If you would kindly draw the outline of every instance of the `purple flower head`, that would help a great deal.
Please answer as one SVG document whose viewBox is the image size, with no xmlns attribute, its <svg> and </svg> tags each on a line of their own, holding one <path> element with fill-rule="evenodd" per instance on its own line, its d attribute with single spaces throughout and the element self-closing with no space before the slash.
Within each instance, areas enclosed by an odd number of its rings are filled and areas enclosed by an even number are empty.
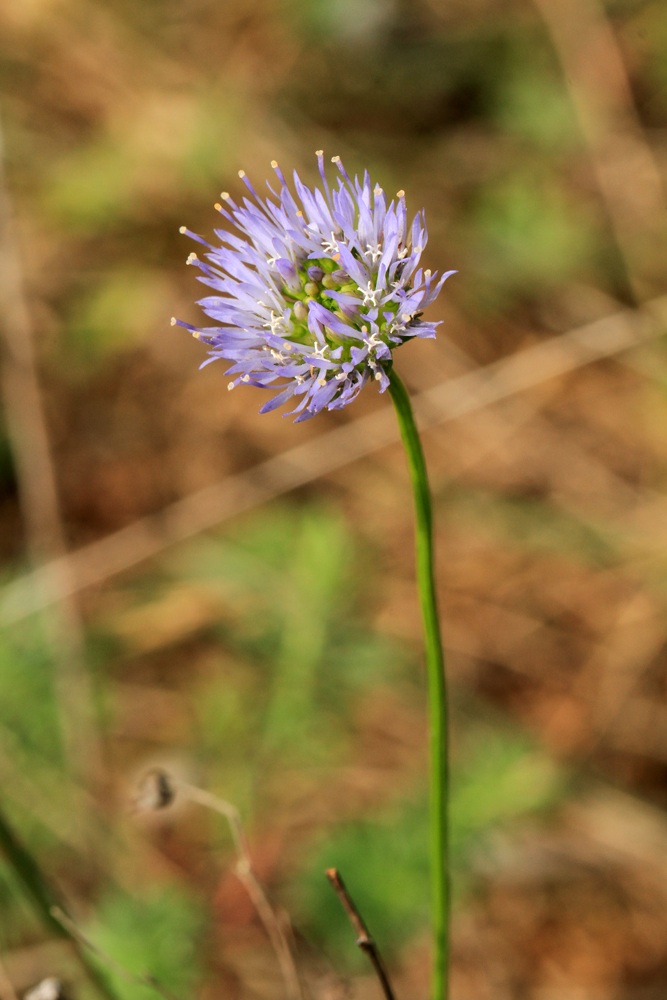
<svg viewBox="0 0 667 1000">
<path fill-rule="evenodd" d="M 323 190 L 306 188 L 295 171 L 294 180 L 298 201 L 293 196 L 276 161 L 271 162 L 281 184 L 278 194 L 268 185 L 273 198 L 260 199 L 243 171 L 238 172 L 251 194 L 238 206 L 225 191 L 216 209 L 243 234 L 243 238 L 222 229 L 214 230 L 222 246 L 213 246 L 184 227 L 180 230 L 208 248 L 203 261 L 193 252 L 187 260 L 202 272 L 198 279 L 215 291 L 198 303 L 219 326 L 197 328 L 173 319 L 210 347 L 208 363 L 221 357 L 233 362 L 227 373 L 234 376 L 229 389 L 240 383 L 279 390 L 259 411 L 269 412 L 297 396 L 296 421 L 308 420 L 324 408 L 339 409 L 351 402 L 370 378 L 379 381 L 381 392 L 388 388 L 393 349 L 413 337 L 434 337 L 437 324 L 420 319 L 422 311 L 435 300 L 451 270 L 440 277 L 418 266 L 428 236 L 422 211 L 408 224 L 404 191 L 388 204 L 383 190 L 365 174 L 363 184 L 349 178 L 339 157 L 332 158 L 341 174 L 337 188 L 328 188 L 322 152 L 317 153 Z"/>
</svg>

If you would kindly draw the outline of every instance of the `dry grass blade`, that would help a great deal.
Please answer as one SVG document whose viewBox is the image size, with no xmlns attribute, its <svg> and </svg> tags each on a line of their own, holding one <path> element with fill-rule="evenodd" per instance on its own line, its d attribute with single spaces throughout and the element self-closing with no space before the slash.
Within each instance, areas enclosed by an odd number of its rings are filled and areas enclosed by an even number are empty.
<svg viewBox="0 0 667 1000">
<path fill-rule="evenodd" d="M 398 433 L 392 412 L 387 409 L 353 421 L 165 507 L 159 514 L 144 518 L 63 558 L 56 559 L 0 590 L 0 625 L 13 623 L 80 590 L 99 583 L 241 513 L 339 469 L 398 440 Z M 663 333 L 667 319 L 667 296 L 649 302 L 640 310 L 626 310 L 551 339 L 507 358 L 447 381 L 416 396 L 413 400 L 420 429 L 426 430 L 474 412 L 589 363 L 627 351 Z"/>
<path fill-rule="evenodd" d="M 72 569 L 68 561 L 56 481 L 37 369 L 32 326 L 24 291 L 19 254 L 15 239 L 11 202 L 4 175 L 3 133 L 0 124 L 0 338 L 2 350 L 2 390 L 7 424 L 18 476 L 20 500 L 28 550 L 32 562 L 38 565 L 48 560 L 56 569 L 60 597 L 43 605 L 56 605 L 45 619 L 56 668 L 56 681 L 65 747 L 71 772 L 90 784 L 98 784 L 101 772 L 101 754 L 94 720 L 92 689 L 84 658 L 84 634 L 71 577 Z"/>
<path fill-rule="evenodd" d="M 635 107 L 631 88 L 621 51 L 603 7 L 597 0 L 535 0 L 552 37 L 591 157 L 599 188 L 605 203 L 635 296 L 640 303 L 664 288 L 664 261 L 667 248 L 667 215 L 663 185 L 659 169 L 642 129 Z"/>
</svg>

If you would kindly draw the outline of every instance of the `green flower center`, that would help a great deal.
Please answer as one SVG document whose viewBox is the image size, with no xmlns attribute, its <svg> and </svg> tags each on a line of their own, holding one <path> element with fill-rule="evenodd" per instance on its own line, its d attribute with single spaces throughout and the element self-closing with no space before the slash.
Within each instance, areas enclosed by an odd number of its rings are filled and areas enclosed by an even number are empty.
<svg viewBox="0 0 667 1000">
<path fill-rule="evenodd" d="M 328 257 L 308 261 L 308 267 L 318 266 L 325 274 L 319 281 L 315 281 L 308 275 L 305 267 L 297 269 L 302 288 L 298 292 L 285 285 L 282 290 L 283 297 L 292 307 L 293 332 L 289 335 L 291 340 L 309 347 L 315 347 L 315 341 L 307 322 L 308 301 L 315 301 L 331 311 L 342 322 L 368 337 L 368 319 L 359 311 L 354 317 L 343 313 L 336 299 L 330 295 L 332 291 L 353 294 L 360 292 L 357 284 L 351 279 L 340 281 L 334 278 L 333 274 L 340 269 L 339 265 Z M 398 302 L 388 302 L 383 305 L 377 319 L 378 332 L 375 337 L 376 342 L 380 340 L 391 347 L 389 339 L 389 327 L 398 310 Z M 341 362 L 350 361 L 352 347 L 361 343 L 355 338 L 344 338 L 324 325 L 324 337 L 329 347 L 333 349 L 342 346 Z M 391 313 L 388 319 L 384 313 Z M 363 362 L 358 368 L 364 368 Z"/>
</svg>

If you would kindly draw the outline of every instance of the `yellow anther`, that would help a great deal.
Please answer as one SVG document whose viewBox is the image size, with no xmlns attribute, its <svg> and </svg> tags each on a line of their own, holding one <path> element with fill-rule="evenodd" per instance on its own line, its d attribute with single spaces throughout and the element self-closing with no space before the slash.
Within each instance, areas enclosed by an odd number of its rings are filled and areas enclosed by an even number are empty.
<svg viewBox="0 0 667 1000">
<path fill-rule="evenodd" d="M 222 192 L 221 193 L 221 198 L 226 201 L 230 199 L 230 196 L 228 192 L 224 191 Z"/>
<path fill-rule="evenodd" d="M 187 230 L 186 226 L 182 226 L 180 227 L 179 228 L 179 233 L 184 234 L 188 231 Z"/>
<path fill-rule="evenodd" d="M 196 330 L 195 329 L 192 333 L 193 338 L 198 339 L 200 339 L 200 332 Z"/>
<path fill-rule="evenodd" d="M 177 318 L 172 316 L 170 320 L 170 325 L 173 326 L 177 324 Z"/>
<path fill-rule="evenodd" d="M 289 343 L 285 342 L 283 344 L 283 349 L 286 350 L 290 350 L 291 345 Z"/>
<path fill-rule="evenodd" d="M 234 381 L 232 381 L 228 383 L 227 387 L 228 391 L 231 391 L 235 386 L 235 385 Z"/>
<path fill-rule="evenodd" d="M 405 196 L 405 191 L 401 189 L 397 193 L 397 197 L 400 198 L 404 198 Z"/>
<path fill-rule="evenodd" d="M 190 253 L 187 259 L 187 263 L 190 264 L 195 260 L 199 259 L 198 258 L 196 253 L 192 252 L 193 253 Z"/>
<path fill-rule="evenodd" d="M 273 160 L 272 160 L 270 164 L 273 169 L 275 169 L 278 167 L 278 163 L 275 159 Z"/>
<path fill-rule="evenodd" d="M 317 381 L 320 386 L 325 386 L 326 384 L 326 379 L 322 378 L 321 378 L 317 380 Z"/>
<path fill-rule="evenodd" d="M 335 155 L 337 156 L 333 156 L 331 160 L 332 163 L 336 163 L 340 162 L 340 158 L 341 159 L 339 155 Z"/>
<path fill-rule="evenodd" d="M 315 154 L 318 157 L 323 155 L 323 150 L 317 150 Z"/>
<path fill-rule="evenodd" d="M 243 178 L 246 175 L 244 169 L 243 171 L 242 169 L 238 171 L 238 174 L 239 178 Z"/>
<path fill-rule="evenodd" d="M 222 209 L 222 205 L 221 207 L 220 203 L 215 203 L 214 207 L 217 211 L 221 211 Z"/>
</svg>

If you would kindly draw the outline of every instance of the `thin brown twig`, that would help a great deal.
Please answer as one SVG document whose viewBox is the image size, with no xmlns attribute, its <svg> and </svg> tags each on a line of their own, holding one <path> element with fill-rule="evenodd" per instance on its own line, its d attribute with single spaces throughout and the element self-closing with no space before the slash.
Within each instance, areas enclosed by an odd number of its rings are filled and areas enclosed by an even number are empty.
<svg viewBox="0 0 667 1000">
<path fill-rule="evenodd" d="M 356 945 L 368 955 L 378 978 L 385 996 L 386 1000 L 396 1000 L 384 962 L 374 939 L 370 934 L 362 917 L 350 896 L 340 874 L 336 868 L 329 868 L 325 873 L 332 886 L 339 897 L 347 915 L 357 935 Z"/>
<path fill-rule="evenodd" d="M 280 920 L 274 911 L 259 880 L 254 872 L 248 843 L 238 810 L 234 805 L 208 792 L 190 784 L 178 782 L 176 788 L 187 798 L 222 815 L 228 821 L 237 855 L 235 873 L 247 892 L 263 924 L 271 942 L 279 964 L 289 1000 L 302 1000 L 302 992 L 299 978 L 288 939 Z"/>
</svg>

